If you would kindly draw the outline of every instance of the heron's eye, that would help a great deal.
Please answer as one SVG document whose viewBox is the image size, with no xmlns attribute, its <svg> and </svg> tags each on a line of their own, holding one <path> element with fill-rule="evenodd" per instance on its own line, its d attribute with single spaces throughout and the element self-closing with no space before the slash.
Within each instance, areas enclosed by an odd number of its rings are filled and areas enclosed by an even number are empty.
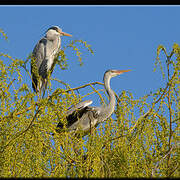
<svg viewBox="0 0 180 180">
<path fill-rule="evenodd" d="M 56 27 L 52 28 L 58 32 L 58 28 Z"/>
<path fill-rule="evenodd" d="M 58 33 L 58 28 L 56 27 L 51 27 L 50 29 L 49 27 L 49 31 L 51 29 L 57 31 Z"/>
</svg>

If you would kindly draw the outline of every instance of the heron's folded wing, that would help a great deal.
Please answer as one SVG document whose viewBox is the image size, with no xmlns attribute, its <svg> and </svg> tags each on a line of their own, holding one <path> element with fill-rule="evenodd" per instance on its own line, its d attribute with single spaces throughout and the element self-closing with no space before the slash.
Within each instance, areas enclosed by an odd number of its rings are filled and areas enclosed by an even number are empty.
<svg viewBox="0 0 180 180">
<path fill-rule="evenodd" d="M 86 111 L 88 105 L 92 104 L 92 101 L 91 100 L 87 100 L 85 101 L 84 101 L 72 106 L 72 107 L 69 108 L 66 114 L 67 120 L 67 127 L 69 127 L 77 121 L 79 117 L 81 117 Z M 62 129 L 63 127 L 63 125 L 60 121 L 57 126 L 57 128 L 58 128 Z"/>
<path fill-rule="evenodd" d="M 67 114 L 67 116 L 73 113 L 73 112 L 84 108 L 91 104 L 92 104 L 92 100 L 85 100 L 87 101 L 83 101 L 75 105 L 74 105 L 68 109 Z"/>
<path fill-rule="evenodd" d="M 42 38 L 36 45 L 34 49 L 32 55 L 33 53 L 33 57 L 34 57 L 36 61 L 37 66 L 38 70 L 40 66 L 45 57 L 45 46 L 47 42 L 46 38 Z"/>
</svg>

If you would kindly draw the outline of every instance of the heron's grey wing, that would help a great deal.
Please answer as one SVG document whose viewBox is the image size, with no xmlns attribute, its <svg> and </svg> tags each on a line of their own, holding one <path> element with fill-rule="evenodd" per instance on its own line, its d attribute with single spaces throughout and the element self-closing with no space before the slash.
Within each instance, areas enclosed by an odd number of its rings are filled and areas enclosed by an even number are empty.
<svg viewBox="0 0 180 180">
<path fill-rule="evenodd" d="M 82 102 L 81 102 L 75 105 L 74 105 L 70 108 L 69 109 L 66 114 L 67 124 L 67 128 L 71 126 L 71 125 L 77 121 L 78 121 L 78 119 L 82 117 L 83 114 L 87 111 L 88 105 L 92 104 L 92 101 L 91 100 L 87 100 Z M 63 128 L 63 125 L 60 121 L 57 126 L 59 128 Z"/>
<path fill-rule="evenodd" d="M 52 71 L 55 64 L 54 61 L 54 59 L 59 49 L 60 41 L 58 38 L 57 41 L 52 41 L 45 38 L 43 38 L 40 43 L 43 46 L 39 46 L 43 48 L 43 53 L 44 51 L 43 58 L 43 59 L 39 67 L 39 73 L 44 79 L 47 78 L 47 73 L 50 69 Z"/>
<path fill-rule="evenodd" d="M 87 100 L 79 103 L 71 108 L 68 112 L 67 121 L 67 128 L 69 128 L 69 126 L 72 130 L 77 124 L 78 123 L 82 124 L 82 129 L 86 129 L 84 125 L 89 126 L 89 121 L 91 121 L 91 124 L 94 126 L 98 125 L 104 118 L 103 117 L 101 114 L 103 111 L 102 107 L 95 107 L 89 106 L 92 102 L 91 100 Z M 80 122 L 77 122 L 78 121 Z"/>
<path fill-rule="evenodd" d="M 45 51 L 46 39 L 44 38 L 42 38 L 36 45 L 34 48 L 32 55 L 32 58 L 35 58 L 35 63 L 36 64 L 32 63 L 32 59 L 31 62 L 31 69 L 32 79 L 33 83 L 32 81 L 32 86 L 35 92 L 39 91 L 38 90 L 38 81 L 36 75 L 34 73 L 36 70 L 34 69 L 34 65 L 35 65 L 37 69 L 38 70 L 41 65 L 43 61 L 45 56 L 45 52 L 44 49 Z M 38 72 L 39 74 L 39 71 Z"/>
<path fill-rule="evenodd" d="M 38 42 L 33 51 L 33 55 L 36 59 L 36 64 L 39 71 L 39 75 L 40 75 L 45 79 L 47 76 L 47 72 L 52 64 L 53 63 L 53 59 L 51 55 L 53 54 L 54 50 L 53 43 L 51 41 L 47 40 L 47 38 L 45 37 L 43 38 Z"/>
<path fill-rule="evenodd" d="M 46 38 L 42 38 L 37 45 L 37 47 L 35 47 L 35 51 L 34 52 L 36 59 L 36 63 L 39 70 L 39 76 L 40 74 L 43 78 L 44 80 L 47 76 L 48 66 L 48 59 L 49 55 L 48 54 L 48 50 L 47 46 L 48 44 L 48 40 Z"/>
<path fill-rule="evenodd" d="M 84 108 L 91 104 L 92 104 L 92 100 L 85 100 L 87 101 L 83 101 L 75 105 L 74 105 L 68 109 L 67 114 L 67 116 L 73 113 L 73 112 Z"/>
<path fill-rule="evenodd" d="M 76 111 L 71 114 L 67 117 L 67 121 L 68 121 L 67 127 L 70 132 L 78 130 L 80 128 L 83 132 L 84 135 L 83 136 L 87 134 L 92 127 L 96 127 L 100 122 L 99 121 L 101 118 L 101 114 L 100 116 L 101 110 L 101 108 L 99 107 L 95 107 L 87 106 L 77 111 L 77 114 Z"/>
<path fill-rule="evenodd" d="M 32 53 L 34 58 L 35 58 L 37 67 L 39 70 L 40 65 L 41 67 L 42 62 L 45 58 L 45 48 L 47 41 L 47 39 L 46 38 L 42 38 L 36 45 L 33 51 L 33 53 Z"/>
</svg>

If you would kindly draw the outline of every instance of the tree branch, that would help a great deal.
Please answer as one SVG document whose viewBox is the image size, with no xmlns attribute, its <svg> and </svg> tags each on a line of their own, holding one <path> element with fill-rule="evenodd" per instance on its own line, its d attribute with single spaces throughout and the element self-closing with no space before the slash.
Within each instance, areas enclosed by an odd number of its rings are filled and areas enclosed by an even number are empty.
<svg viewBox="0 0 180 180">
<path fill-rule="evenodd" d="M 66 93 L 67 92 L 76 90 L 87 87 L 88 86 L 99 84 L 100 85 L 105 85 L 103 83 L 99 82 L 91 82 L 93 83 L 89 83 L 75 88 L 70 88 L 66 90 L 58 89 L 52 93 L 52 95 L 47 98 L 50 100 L 51 100 L 53 96 L 54 96 L 61 93 Z"/>
<path fill-rule="evenodd" d="M 4 151 L 7 146 L 9 146 L 9 145 L 12 141 L 16 139 L 22 135 L 31 128 L 32 125 L 37 116 L 40 111 L 40 106 L 39 106 L 32 120 L 26 129 L 18 134 L 15 134 L 13 138 L 10 140 L 9 141 L 3 148 L 2 153 Z"/>
<path fill-rule="evenodd" d="M 168 149 L 168 152 L 162 157 L 160 161 L 157 162 L 155 166 L 152 170 L 151 176 L 155 175 L 154 174 L 154 171 L 157 170 L 158 167 L 161 161 L 165 159 L 171 152 L 173 149 L 175 145 L 174 146 L 173 145 L 169 151 Z"/>
</svg>

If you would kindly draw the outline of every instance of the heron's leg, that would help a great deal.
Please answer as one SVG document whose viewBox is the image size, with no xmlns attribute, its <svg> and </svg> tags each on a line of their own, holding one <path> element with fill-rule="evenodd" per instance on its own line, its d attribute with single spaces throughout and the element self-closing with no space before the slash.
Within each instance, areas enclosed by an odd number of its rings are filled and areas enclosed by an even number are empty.
<svg viewBox="0 0 180 180">
<path fill-rule="evenodd" d="M 45 90 L 43 90 L 43 93 L 42 98 L 44 98 L 45 92 Z"/>
<path fill-rule="evenodd" d="M 44 94 L 47 89 L 48 81 L 48 80 L 49 79 L 45 79 L 44 90 Z M 49 97 L 49 92 L 47 90 L 47 97 Z"/>
<path fill-rule="evenodd" d="M 37 94 L 38 92 L 40 99 L 41 97 L 41 93 L 42 81 L 40 78 L 37 84 Z"/>
</svg>

